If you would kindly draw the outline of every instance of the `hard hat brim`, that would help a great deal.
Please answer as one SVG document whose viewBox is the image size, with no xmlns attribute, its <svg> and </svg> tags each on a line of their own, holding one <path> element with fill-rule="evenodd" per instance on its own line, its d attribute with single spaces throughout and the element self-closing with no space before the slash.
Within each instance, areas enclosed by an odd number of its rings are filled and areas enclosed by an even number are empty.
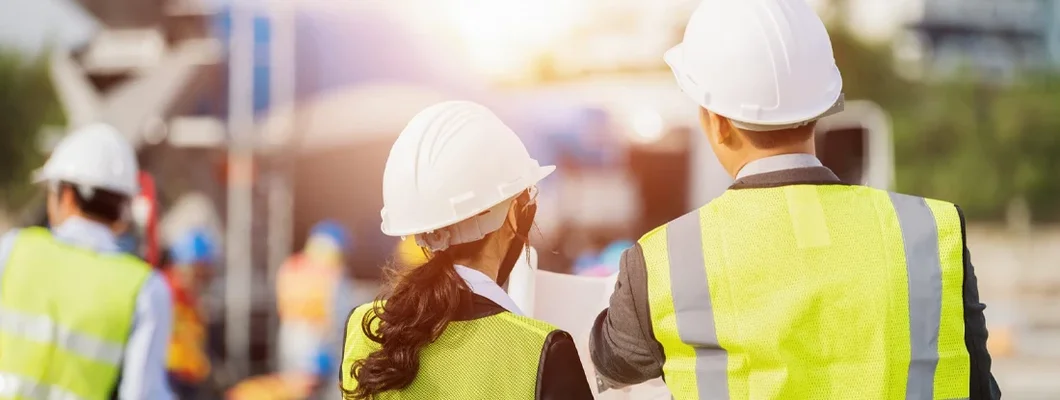
<svg viewBox="0 0 1060 400">
<path fill-rule="evenodd" d="M 421 228 L 413 229 L 381 229 L 386 236 L 399 237 L 412 236 L 431 232 L 454 225 L 492 208 L 497 205 L 509 200 L 514 197 L 545 179 L 557 169 L 554 165 L 539 166 L 536 172 L 528 181 L 527 179 L 528 184 L 511 193 L 506 194 L 506 196 L 488 205 L 475 210 L 468 215 L 457 218 L 450 219 Z"/>
<path fill-rule="evenodd" d="M 717 110 L 707 105 L 705 100 L 706 94 L 695 85 L 688 74 L 684 72 L 686 68 L 684 50 L 684 43 L 679 43 L 665 52 L 663 57 L 665 62 L 671 69 L 680 89 L 700 107 L 740 124 L 753 127 L 749 130 L 765 131 L 788 128 L 792 125 L 814 121 L 843 111 L 845 106 L 845 94 L 840 90 L 829 106 L 817 113 L 813 117 L 787 121 L 771 121 L 767 123 L 755 121 L 746 121 L 733 117 L 729 113 Z"/>
<path fill-rule="evenodd" d="M 51 179 L 47 175 L 45 170 L 43 167 L 35 170 L 31 172 L 31 179 L 32 183 L 37 184 L 41 184 L 46 183 Z"/>
<path fill-rule="evenodd" d="M 138 185 L 128 188 L 113 187 L 112 185 L 106 185 L 93 182 L 85 182 L 82 178 L 57 176 L 49 173 L 45 166 L 35 170 L 30 174 L 32 183 L 37 184 L 45 184 L 55 182 L 64 181 L 73 184 L 86 186 L 111 191 L 132 198 L 140 194 L 140 186 Z"/>
</svg>

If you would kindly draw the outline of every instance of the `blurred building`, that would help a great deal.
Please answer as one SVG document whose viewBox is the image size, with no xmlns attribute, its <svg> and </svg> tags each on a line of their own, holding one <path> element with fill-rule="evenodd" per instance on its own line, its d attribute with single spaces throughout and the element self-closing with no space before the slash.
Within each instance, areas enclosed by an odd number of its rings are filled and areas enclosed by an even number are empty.
<svg viewBox="0 0 1060 400">
<path fill-rule="evenodd" d="M 210 175 L 195 172 L 203 163 L 172 162 L 172 147 L 182 147 L 187 136 L 223 135 L 220 121 L 189 118 L 195 111 L 197 95 L 206 92 L 216 92 L 221 56 L 209 30 L 209 11 L 197 0 L 83 0 L 5 0 L 0 13 L 0 45 L 16 48 L 31 56 L 48 56 L 53 84 L 65 115 L 67 127 L 46 127 L 41 147 L 46 151 L 64 135 L 68 128 L 96 121 L 108 122 L 125 135 L 139 149 L 141 168 L 161 176 L 163 198 L 177 186 L 165 178 L 165 165 L 180 164 L 181 175 L 193 181 L 196 175 Z"/>
<path fill-rule="evenodd" d="M 50 47 L 67 48 L 74 48 L 82 46 L 87 43 L 99 28 L 99 22 L 94 17 L 72 0 L 5 0 L 0 9 L 0 47 L 17 50 L 29 56 L 38 56 Z"/>
<path fill-rule="evenodd" d="M 699 1 L 665 0 L 649 2 L 633 0 L 589 0 L 578 3 L 583 5 L 578 11 L 580 18 L 576 18 L 550 48 L 550 52 L 545 56 L 547 65 L 540 67 L 552 75 L 540 78 L 582 78 L 589 74 L 614 73 L 623 74 L 666 71 L 666 67 L 661 55 L 671 47 L 681 41 L 688 18 Z"/>
<path fill-rule="evenodd" d="M 985 80 L 1004 81 L 1011 79 L 1020 69 L 1060 68 L 1060 0 L 924 0 L 919 5 L 905 35 L 896 43 L 897 56 L 905 61 L 905 70 L 915 76 L 934 78 L 950 76 L 965 69 Z"/>
<path fill-rule="evenodd" d="M 86 0 L 78 3 L 67 0 L 48 0 L 57 7 L 79 7 L 99 23 L 83 43 L 74 42 L 56 48 L 51 61 L 55 85 L 71 126 L 79 125 L 89 121 L 102 121 L 112 124 L 138 145 L 159 143 L 174 131 L 173 120 L 192 111 L 194 96 L 213 83 L 219 60 L 219 49 L 209 35 L 206 12 L 186 6 L 188 1 L 170 1 Z M 41 30 L 45 36 L 50 29 L 59 29 L 60 21 L 48 21 Z"/>
</svg>

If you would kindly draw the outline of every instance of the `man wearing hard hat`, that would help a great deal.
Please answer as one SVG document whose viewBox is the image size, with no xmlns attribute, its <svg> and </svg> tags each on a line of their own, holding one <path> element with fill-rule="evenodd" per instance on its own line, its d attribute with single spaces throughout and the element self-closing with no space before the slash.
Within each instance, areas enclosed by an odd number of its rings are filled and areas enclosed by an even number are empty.
<svg viewBox="0 0 1060 400">
<path fill-rule="evenodd" d="M 172 319 L 172 305 L 166 282 L 139 258 L 121 252 L 112 229 L 127 216 L 128 201 L 137 194 L 137 160 L 132 146 L 117 132 L 107 125 L 95 124 L 76 130 L 60 143 L 35 179 L 47 187 L 47 213 L 51 230 L 27 228 L 7 233 L 0 241 L 0 399 L 171 399 L 166 379 L 165 360 Z"/>
<path fill-rule="evenodd" d="M 736 181 L 727 191 L 707 205 L 646 234 L 623 257 L 615 293 L 594 324 L 590 348 L 593 362 L 605 386 L 623 386 L 662 376 L 675 399 L 998 399 L 1001 394 L 990 371 L 991 360 L 986 350 L 987 331 L 968 250 L 961 209 L 949 203 L 844 184 L 814 156 L 814 121 L 842 108 L 842 82 L 823 23 L 803 0 L 704 0 L 691 17 L 682 43 L 665 54 L 681 88 L 699 105 L 701 125 L 719 161 Z"/>
</svg>

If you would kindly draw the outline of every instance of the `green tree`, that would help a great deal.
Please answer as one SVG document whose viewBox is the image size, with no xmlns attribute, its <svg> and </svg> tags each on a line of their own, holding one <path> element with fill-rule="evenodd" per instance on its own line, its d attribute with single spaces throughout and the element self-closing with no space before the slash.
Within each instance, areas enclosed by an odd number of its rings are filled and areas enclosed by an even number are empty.
<svg viewBox="0 0 1060 400">
<path fill-rule="evenodd" d="M 42 58 L 27 60 L 21 53 L 0 49 L 0 206 L 12 209 L 20 206 L 32 196 L 34 190 L 28 179 L 33 169 L 42 164 L 43 156 L 38 149 L 38 133 L 45 124 L 50 123 L 54 124 L 63 122 L 62 112 L 52 87 L 46 61 Z"/>
<path fill-rule="evenodd" d="M 1036 221 L 1060 221 L 1060 130 L 1060 113 L 1056 112 L 1060 99 L 1060 71 L 1026 72 L 1010 84 L 983 80 L 971 73 L 961 73 L 947 79 L 910 82 L 895 74 L 893 57 L 889 46 L 862 43 L 834 18 L 829 29 L 836 61 L 844 76 L 844 89 L 849 99 L 869 99 L 879 104 L 891 115 L 894 140 L 897 190 L 905 192 L 959 203 L 971 219 L 996 220 L 1003 218 L 1010 202 L 1015 199 L 1025 199 Z M 841 7 L 843 0 L 833 0 Z"/>
</svg>

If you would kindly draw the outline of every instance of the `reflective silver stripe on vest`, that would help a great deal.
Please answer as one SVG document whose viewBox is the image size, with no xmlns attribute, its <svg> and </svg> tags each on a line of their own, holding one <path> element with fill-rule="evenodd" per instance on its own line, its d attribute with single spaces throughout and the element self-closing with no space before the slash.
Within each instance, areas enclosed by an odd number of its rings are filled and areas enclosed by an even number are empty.
<svg viewBox="0 0 1060 400">
<path fill-rule="evenodd" d="M 683 342 L 693 347 L 696 355 L 695 363 L 698 394 L 700 400 L 721 399 L 729 399 L 727 383 L 727 352 L 720 347 L 716 333 L 703 250 L 699 210 L 681 217 L 667 225 L 667 248 L 673 301 L 678 334 Z"/>
<path fill-rule="evenodd" d="M 52 344 L 83 357 L 116 366 L 120 365 L 123 353 L 123 345 L 72 331 L 68 328 L 58 324 L 46 316 L 30 315 L 0 308 L 0 330 L 7 334 L 27 340 Z"/>
<path fill-rule="evenodd" d="M 13 398 L 17 397 L 34 400 L 83 400 L 82 398 L 61 388 L 55 386 L 42 384 L 27 378 L 21 376 L 8 373 L 0 373 L 0 397 L 9 398 Z"/>
<path fill-rule="evenodd" d="M 942 276 L 938 244 L 938 231 L 933 214 L 923 198 L 891 193 L 890 198 L 897 214 L 902 233 L 908 278 L 911 357 L 907 379 L 906 400 L 933 399 L 934 377 L 939 359 L 938 346 L 942 301 Z"/>
</svg>

